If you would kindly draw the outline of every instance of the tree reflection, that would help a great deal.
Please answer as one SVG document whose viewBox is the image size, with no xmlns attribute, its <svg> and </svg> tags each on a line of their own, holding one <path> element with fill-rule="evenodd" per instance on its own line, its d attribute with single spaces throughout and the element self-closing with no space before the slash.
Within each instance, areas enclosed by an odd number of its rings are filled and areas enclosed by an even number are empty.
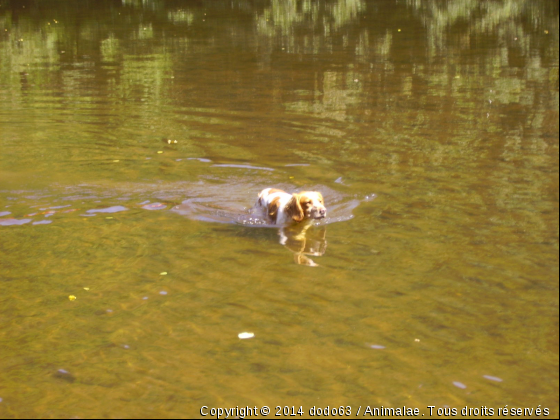
<svg viewBox="0 0 560 420">
<path fill-rule="evenodd" d="M 188 102 L 192 107 L 211 107 L 216 103 L 227 110 L 242 93 L 234 87 L 255 84 L 262 101 L 235 101 L 235 110 L 261 109 L 271 113 L 278 109 L 295 114 L 305 114 L 339 122 L 368 123 L 387 133 L 407 129 L 407 135 L 414 135 L 425 127 L 436 124 L 442 114 L 459 120 L 446 135 L 450 140 L 464 135 L 475 122 L 471 110 L 481 109 L 480 117 L 487 118 L 492 130 L 509 130 L 509 122 L 489 118 L 507 106 L 520 105 L 532 129 L 543 129 L 551 104 L 558 107 L 558 2 L 509 0 L 482 3 L 475 0 L 435 1 L 421 0 L 370 2 L 364 0 L 234 1 L 191 2 L 155 0 L 98 1 L 94 4 L 80 2 L 25 0 L 0 0 L 0 84 L 9 88 L 0 90 L 1 101 L 22 101 L 29 92 L 40 91 L 72 104 L 71 97 L 107 96 L 125 101 L 178 105 Z M 315 133 L 323 141 L 332 140 L 338 157 L 352 159 L 363 146 L 348 141 L 339 126 L 322 124 Z M 550 101 L 539 100 L 528 86 L 539 85 L 542 91 L 551 93 Z M 201 90 L 199 80 L 212 71 L 222 72 Z M 443 161 L 446 148 L 437 146 L 432 156 L 435 163 Z M 185 77 L 181 92 L 175 88 L 175 75 Z M 309 157 L 309 151 L 299 151 L 311 159 L 328 159 L 325 155 Z M 145 107 L 140 112 L 151 116 L 153 108 Z M 226 87 L 231 94 L 223 96 Z M 391 140 L 398 144 L 398 135 Z"/>
</svg>

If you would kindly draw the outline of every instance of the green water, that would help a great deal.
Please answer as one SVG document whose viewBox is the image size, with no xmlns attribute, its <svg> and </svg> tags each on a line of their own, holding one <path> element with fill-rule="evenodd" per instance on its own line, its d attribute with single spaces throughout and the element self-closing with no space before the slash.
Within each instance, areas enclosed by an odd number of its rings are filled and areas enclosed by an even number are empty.
<svg viewBox="0 0 560 420">
<path fill-rule="evenodd" d="M 302 407 L 306 418 L 311 408 L 350 406 L 353 416 L 369 407 L 411 407 L 430 418 L 429 406 L 442 409 L 483 408 L 548 408 L 550 416 L 558 416 L 558 275 L 559 60 L 558 5 L 550 1 L 284 1 L 28 1 L 0 0 L 0 418 L 109 418 L 202 417 L 209 409 L 268 405 L 274 418 L 277 406 Z M 333 217 L 327 224 L 311 229 L 306 240 L 323 251 L 312 258 L 318 267 L 297 265 L 293 247 L 281 245 L 277 229 L 241 225 L 219 215 L 244 215 L 262 188 L 278 186 L 290 190 L 313 188 L 323 192 Z M 203 203 L 197 218 L 187 211 L 190 202 Z M 237 338 L 242 331 L 255 333 L 252 339 Z"/>
</svg>

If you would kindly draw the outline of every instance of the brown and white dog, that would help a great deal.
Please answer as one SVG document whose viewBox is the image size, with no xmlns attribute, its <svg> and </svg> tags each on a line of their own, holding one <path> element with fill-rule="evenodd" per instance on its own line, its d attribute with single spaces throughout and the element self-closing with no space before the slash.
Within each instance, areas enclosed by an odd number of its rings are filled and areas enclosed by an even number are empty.
<svg viewBox="0 0 560 420">
<path fill-rule="evenodd" d="M 289 194 L 281 190 L 272 188 L 268 188 L 260 191 L 255 207 L 262 209 L 266 214 L 268 221 L 277 225 L 286 225 L 294 223 L 312 224 L 312 222 L 326 217 L 327 210 L 324 205 L 324 201 L 320 192 L 303 191 L 299 193 Z"/>
</svg>

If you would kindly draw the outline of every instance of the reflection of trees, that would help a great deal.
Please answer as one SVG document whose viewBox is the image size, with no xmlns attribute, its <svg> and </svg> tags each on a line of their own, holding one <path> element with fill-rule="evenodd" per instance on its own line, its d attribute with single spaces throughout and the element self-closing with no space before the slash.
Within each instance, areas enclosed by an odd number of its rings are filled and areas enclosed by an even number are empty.
<svg viewBox="0 0 560 420">
<path fill-rule="evenodd" d="M 25 10 L 21 2 L 13 1 L 9 3 L 12 7 L 0 9 L 0 27 L 8 30 L 7 38 L 3 38 L 3 46 L 16 52 L 14 66 L 21 66 L 20 60 L 33 60 L 33 54 L 41 51 L 43 59 L 46 51 L 50 62 L 58 61 L 60 50 L 70 52 L 87 42 L 102 44 L 107 38 L 145 40 L 156 38 L 149 48 L 156 49 L 164 43 L 163 38 L 205 38 L 209 40 L 222 36 L 224 41 L 247 48 L 247 37 L 253 38 L 268 51 L 281 48 L 287 53 L 330 53 L 337 48 L 343 48 L 347 59 L 369 62 L 384 56 L 390 61 L 397 28 L 422 35 L 408 46 L 416 57 L 432 58 L 454 51 L 458 53 L 481 41 L 482 37 L 494 36 L 512 65 L 526 65 L 530 48 L 538 48 L 543 61 L 557 60 L 558 28 L 558 7 L 557 2 L 509 0 L 498 2 L 480 2 L 476 0 L 435 1 L 408 0 L 405 5 L 386 2 L 380 3 L 361 0 L 327 0 L 323 1 L 301 0 L 274 0 L 253 2 L 239 1 L 234 3 L 223 1 L 196 3 L 156 0 L 126 0 L 118 7 L 112 2 L 96 2 L 96 8 L 85 13 L 72 2 L 49 2 L 51 8 L 46 8 L 43 2 L 27 0 Z M 228 17 L 217 24 L 216 17 Z M 542 37 L 543 31 L 548 31 L 547 40 Z M 206 22 L 206 14 L 215 16 Z M 20 39 L 24 40 L 22 45 L 17 45 Z"/>
<path fill-rule="evenodd" d="M 312 77 L 298 78 L 303 85 L 294 88 L 278 77 L 271 78 L 270 102 L 289 110 L 317 115 L 338 121 L 367 121 L 372 119 L 371 109 L 383 116 L 382 123 L 389 131 L 394 121 L 395 101 L 415 111 L 408 124 L 416 126 L 429 123 L 433 107 L 448 112 L 480 106 L 480 91 L 484 91 L 484 103 L 495 108 L 499 104 L 520 104 L 530 110 L 532 125 L 539 125 L 546 117 L 536 115 L 542 105 L 526 87 L 528 83 L 546 83 L 553 93 L 558 83 L 558 2 L 512 0 L 481 2 L 476 0 L 384 2 L 366 2 L 362 0 L 283 0 L 193 2 L 153 0 L 99 1 L 90 10 L 78 2 L 50 1 L 28 0 L 24 2 L 13 0 L 0 10 L 0 27 L 4 32 L 0 41 L 0 83 L 17 87 L 0 95 L 20 95 L 22 82 L 29 88 L 62 84 L 61 90 L 68 92 L 91 89 L 91 77 L 107 84 L 107 90 L 125 99 L 160 99 L 169 92 L 172 74 L 181 63 L 173 60 L 173 54 L 189 55 L 192 63 L 200 59 L 199 68 L 217 67 L 227 74 L 232 85 L 243 80 L 242 71 L 273 71 L 278 68 L 292 68 L 299 62 Z M 256 68 L 240 68 L 239 53 L 254 56 Z M 504 69 L 521 69 L 523 76 L 504 77 Z M 216 95 L 223 86 L 216 83 Z M 449 102 L 437 101 L 443 95 Z M 212 62 L 213 53 L 220 60 Z M 279 94 L 287 89 L 293 92 Z"/>
<path fill-rule="evenodd" d="M 321 35 L 328 35 L 348 24 L 352 24 L 366 8 L 364 0 L 344 0 L 320 2 L 308 0 L 293 1 L 271 0 L 270 5 L 257 15 L 256 21 L 259 32 L 266 35 L 274 35 L 278 34 L 289 35 L 301 28 L 305 31 L 315 30 Z"/>
<path fill-rule="evenodd" d="M 493 1 L 483 2 L 475 0 L 467 0 L 444 2 L 425 0 L 408 0 L 408 5 L 415 15 L 420 18 L 427 31 L 427 38 L 430 55 L 442 54 L 454 42 L 447 39 L 451 36 L 456 38 L 457 47 L 467 47 L 476 42 L 476 38 L 493 34 L 499 37 L 501 46 L 506 46 L 522 49 L 524 54 L 529 52 L 529 48 L 546 41 L 540 36 L 547 31 L 549 35 L 557 41 L 558 29 L 558 6 L 556 2 L 536 1 L 529 2 L 518 0 Z"/>
<path fill-rule="evenodd" d="M 315 75 L 289 95 L 277 94 L 288 88 L 281 79 L 272 78 L 271 102 L 278 102 L 285 109 L 319 115 L 339 121 L 372 119 L 369 109 L 389 110 L 382 123 L 391 124 L 395 99 L 406 105 L 411 98 L 420 102 L 409 105 L 420 111 L 410 124 L 429 121 L 429 110 L 439 95 L 451 95 L 455 107 L 471 108 L 480 102 L 478 90 L 484 90 L 486 104 L 519 104 L 531 108 L 531 116 L 540 108 L 526 85 L 532 81 L 547 81 L 553 92 L 558 81 L 558 9 L 558 2 L 509 0 L 497 2 L 409 0 L 405 3 L 356 0 L 283 0 L 190 2 L 154 0 L 99 1 L 90 9 L 76 2 L 59 1 L 43 2 L 36 0 L 12 1 L 0 10 L 0 28 L 4 30 L 0 43 L 0 82 L 5 85 L 25 83 L 27 88 L 63 83 L 62 91 L 89 89 L 92 75 L 107 83 L 107 89 L 123 98 L 159 98 L 167 92 L 177 62 L 173 62 L 172 54 L 181 54 L 204 58 L 199 67 L 218 66 L 236 79 L 230 83 L 241 82 L 238 53 L 253 55 L 258 66 L 254 71 L 273 70 L 279 66 L 291 67 L 297 62 L 306 63 L 304 68 Z M 523 77 L 502 77 L 505 68 L 522 68 Z M 221 55 L 219 64 L 209 62 L 213 52 Z M 375 90 L 372 85 L 392 90 L 391 95 Z M 20 95 L 20 88 L 2 94 Z M 546 119 L 532 116 L 534 125 Z M 440 101 L 438 106 L 449 107 Z"/>
</svg>

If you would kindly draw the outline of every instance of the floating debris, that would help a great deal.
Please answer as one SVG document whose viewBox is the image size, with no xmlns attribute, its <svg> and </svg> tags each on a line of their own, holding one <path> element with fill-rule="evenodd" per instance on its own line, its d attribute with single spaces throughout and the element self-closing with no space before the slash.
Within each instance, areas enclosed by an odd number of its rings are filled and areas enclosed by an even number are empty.
<svg viewBox="0 0 560 420">
<path fill-rule="evenodd" d="M 385 346 L 379 345 L 370 345 L 370 348 L 375 349 L 385 349 Z"/>
<path fill-rule="evenodd" d="M 456 381 L 455 382 L 454 380 L 453 385 L 461 389 L 466 389 L 467 387 L 467 386 L 460 382 Z"/>
<path fill-rule="evenodd" d="M 169 293 L 166 291 L 160 291 L 159 294 L 162 295 L 166 295 Z"/>
<path fill-rule="evenodd" d="M 241 332 L 243 333 L 239 333 L 238 336 L 241 339 L 249 339 L 254 337 L 255 335 L 254 333 L 250 332 Z"/>
<path fill-rule="evenodd" d="M 163 275 L 161 276 L 166 275 L 169 273 L 165 272 L 161 272 L 160 275 Z"/>
<path fill-rule="evenodd" d="M 75 301 L 77 299 L 76 296 L 72 295 L 71 295 L 68 297 L 70 301 Z"/>
<path fill-rule="evenodd" d="M 53 377 L 61 379 L 71 383 L 75 382 L 76 379 L 74 375 L 64 369 L 58 369 L 53 375 Z"/>
<path fill-rule="evenodd" d="M 493 376 L 487 375 L 483 375 L 484 378 L 492 381 L 500 382 L 504 381 L 501 378 Z"/>
</svg>

